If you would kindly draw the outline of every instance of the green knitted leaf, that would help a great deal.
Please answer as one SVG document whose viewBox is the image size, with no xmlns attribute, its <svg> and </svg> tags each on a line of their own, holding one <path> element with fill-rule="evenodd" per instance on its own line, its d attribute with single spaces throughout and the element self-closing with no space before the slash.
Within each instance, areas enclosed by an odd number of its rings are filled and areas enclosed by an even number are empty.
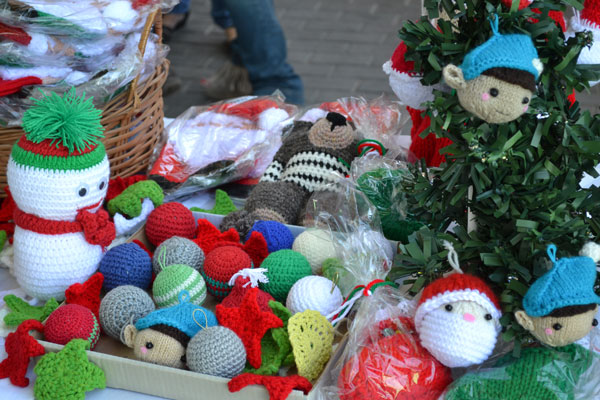
<svg viewBox="0 0 600 400">
<path fill-rule="evenodd" d="M 7 239 L 7 232 L 4 230 L 0 230 L 0 251 L 3 249 Z"/>
<path fill-rule="evenodd" d="M 66 147 L 71 153 L 75 151 L 82 151 L 89 147 L 99 143 L 99 139 L 103 137 L 103 129 L 100 123 L 101 111 L 95 108 L 92 103 L 92 97 L 85 99 L 85 95 L 78 97 L 73 87 L 72 89 L 60 96 L 52 92 L 41 99 L 33 99 L 35 105 L 26 111 L 22 120 L 23 129 L 27 134 L 27 139 L 35 143 L 39 143 L 45 140 L 51 140 L 51 144 L 61 145 Z"/>
<path fill-rule="evenodd" d="M 103 371 L 88 360 L 85 350 L 89 349 L 90 343 L 82 339 L 73 339 L 58 353 L 48 353 L 42 357 L 33 370 L 37 375 L 34 387 L 34 395 L 37 400 L 50 400 L 61 399 L 84 400 L 86 392 L 96 389 L 102 389 L 106 387 L 106 379 Z"/>
<path fill-rule="evenodd" d="M 129 186 L 120 194 L 108 202 L 108 210 L 111 215 L 118 213 L 125 215 L 132 218 L 138 217 L 141 213 L 142 209 L 141 202 L 144 198 L 149 198 L 153 203 L 155 208 L 163 204 L 164 194 L 160 186 L 154 180 L 144 180 Z"/>
<path fill-rule="evenodd" d="M 59 306 L 58 302 L 53 298 L 49 299 L 44 306 L 32 306 L 28 303 L 15 295 L 6 295 L 4 298 L 5 303 L 11 312 L 4 317 L 4 323 L 8 326 L 19 326 L 24 320 L 33 319 L 42 322 Z"/>
<path fill-rule="evenodd" d="M 220 189 L 217 189 L 215 195 L 215 206 L 211 209 L 204 209 L 196 207 L 189 208 L 192 211 L 201 212 L 219 215 L 228 215 L 229 213 L 237 211 L 237 209 L 231 199 L 226 192 Z"/>
</svg>

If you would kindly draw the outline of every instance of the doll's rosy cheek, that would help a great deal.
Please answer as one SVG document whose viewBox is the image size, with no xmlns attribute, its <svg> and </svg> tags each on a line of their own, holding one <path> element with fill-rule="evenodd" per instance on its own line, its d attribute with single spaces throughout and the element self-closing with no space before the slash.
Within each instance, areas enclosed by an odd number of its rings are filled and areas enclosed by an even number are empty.
<svg viewBox="0 0 600 400">
<path fill-rule="evenodd" d="M 527 112 L 529 106 L 527 105 L 525 105 L 523 109 L 523 112 Z"/>
<path fill-rule="evenodd" d="M 547 335 L 551 335 L 553 334 L 553 330 L 551 328 L 547 328 L 546 327 L 545 332 Z"/>
<path fill-rule="evenodd" d="M 483 101 L 485 101 L 489 100 L 490 96 L 489 93 L 486 92 L 482 94 L 481 97 Z"/>
</svg>

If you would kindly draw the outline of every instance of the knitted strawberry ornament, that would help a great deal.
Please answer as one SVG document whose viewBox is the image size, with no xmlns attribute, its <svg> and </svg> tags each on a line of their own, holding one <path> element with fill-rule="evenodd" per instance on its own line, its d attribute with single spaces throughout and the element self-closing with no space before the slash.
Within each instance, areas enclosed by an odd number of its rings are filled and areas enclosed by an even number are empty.
<svg viewBox="0 0 600 400">
<path fill-rule="evenodd" d="M 92 105 L 91 98 L 78 97 L 73 89 L 61 96 L 52 93 L 34 101 L 35 105 L 24 114 L 22 124 L 25 133 L 14 146 L 7 166 L 7 179 L 16 204 L 14 219 L 16 226 L 14 236 L 14 271 L 19 284 L 29 295 L 44 300 L 54 297 L 58 300 L 64 299 L 66 288 L 75 283 L 83 283 L 96 271 L 105 249 L 115 237 L 114 225 L 109 220 L 108 213 L 101 209 L 106 193 L 110 171 L 109 164 L 104 146 L 100 141 L 103 135 L 103 129 L 100 123 L 101 112 Z"/>
</svg>

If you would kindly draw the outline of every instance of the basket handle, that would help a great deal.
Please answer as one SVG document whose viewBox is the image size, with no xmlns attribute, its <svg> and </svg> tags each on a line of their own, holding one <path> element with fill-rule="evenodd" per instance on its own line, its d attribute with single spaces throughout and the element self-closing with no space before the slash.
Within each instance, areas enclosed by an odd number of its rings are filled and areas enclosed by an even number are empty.
<svg viewBox="0 0 600 400">
<path fill-rule="evenodd" d="M 158 8 L 150 14 L 147 19 L 144 26 L 138 47 L 143 63 L 143 58 L 145 53 L 146 47 L 150 34 L 153 24 L 156 23 L 157 29 L 157 33 L 161 39 L 162 37 L 162 11 Z M 133 109 L 137 109 L 139 102 L 139 97 L 136 91 L 139 78 L 139 74 L 132 82 L 129 89 L 128 98 L 128 102 L 134 101 L 134 105 Z"/>
</svg>

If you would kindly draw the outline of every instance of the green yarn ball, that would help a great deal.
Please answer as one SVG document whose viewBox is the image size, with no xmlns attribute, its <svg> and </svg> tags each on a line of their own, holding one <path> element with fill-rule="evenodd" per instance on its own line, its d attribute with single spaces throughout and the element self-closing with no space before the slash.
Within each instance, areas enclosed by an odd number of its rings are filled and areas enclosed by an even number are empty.
<svg viewBox="0 0 600 400">
<path fill-rule="evenodd" d="M 311 266 L 307 259 L 301 254 L 293 250 L 285 249 L 270 254 L 261 264 L 261 268 L 267 268 L 265 275 L 269 278 L 269 283 L 260 283 L 260 288 L 273 296 L 277 301 L 286 302 L 287 295 L 294 283 L 303 278 L 312 274 Z"/>
<path fill-rule="evenodd" d="M 199 272 L 189 266 L 181 264 L 174 264 L 165 268 L 157 275 L 152 288 L 153 298 L 159 308 L 174 306 L 179 303 L 178 294 L 184 290 L 188 291 L 190 296 L 189 302 L 197 305 L 201 305 L 205 299 L 207 291 L 205 281 Z"/>
</svg>

